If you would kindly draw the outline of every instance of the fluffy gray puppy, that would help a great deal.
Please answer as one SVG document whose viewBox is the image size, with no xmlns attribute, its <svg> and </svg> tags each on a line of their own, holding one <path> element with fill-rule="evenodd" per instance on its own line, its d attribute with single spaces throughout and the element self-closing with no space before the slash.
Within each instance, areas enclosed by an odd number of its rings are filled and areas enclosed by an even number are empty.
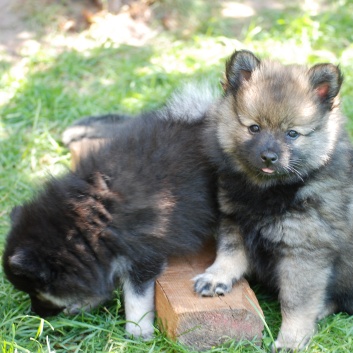
<svg viewBox="0 0 353 353">
<path fill-rule="evenodd" d="M 345 119 L 340 112 L 338 95 L 343 78 L 338 67 L 331 64 L 319 64 L 309 68 L 297 65 L 285 66 L 277 62 L 266 60 L 261 61 L 249 51 L 236 51 L 226 64 L 226 76 L 224 97 L 207 112 L 208 126 L 205 137 L 210 155 L 218 169 L 218 196 L 221 212 L 217 258 L 213 265 L 195 279 L 195 291 L 203 296 L 219 295 L 230 291 L 233 284 L 245 275 L 253 275 L 260 281 L 279 294 L 282 316 L 282 324 L 274 348 L 297 349 L 305 346 L 316 329 L 316 321 L 333 312 L 344 311 L 353 315 L 353 220 L 353 148 L 344 129 Z"/>
</svg>

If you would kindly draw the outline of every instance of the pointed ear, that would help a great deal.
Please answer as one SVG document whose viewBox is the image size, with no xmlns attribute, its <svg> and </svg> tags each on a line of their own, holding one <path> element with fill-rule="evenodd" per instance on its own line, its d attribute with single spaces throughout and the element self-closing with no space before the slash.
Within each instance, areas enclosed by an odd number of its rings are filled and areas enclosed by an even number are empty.
<svg viewBox="0 0 353 353">
<path fill-rule="evenodd" d="M 260 61 L 252 52 L 244 50 L 239 51 L 235 51 L 227 62 L 226 65 L 226 71 L 225 76 L 226 80 L 222 84 L 224 89 L 232 88 L 236 90 L 239 88 L 243 81 L 249 81 L 251 77 L 253 71 L 257 68 L 260 63 Z"/>
<path fill-rule="evenodd" d="M 50 279 L 50 271 L 44 267 L 37 257 L 30 250 L 24 249 L 18 249 L 14 254 L 8 257 L 8 266 L 9 271 L 8 275 L 12 274 L 16 276 L 27 277 L 28 279 L 37 280 L 44 283 L 48 283 Z"/>
<path fill-rule="evenodd" d="M 339 67 L 332 64 L 319 64 L 314 66 L 309 70 L 309 74 L 310 82 L 313 88 L 321 103 L 328 106 L 331 109 L 335 98 L 338 94 L 343 80 L 343 77 L 339 68 Z"/>
</svg>

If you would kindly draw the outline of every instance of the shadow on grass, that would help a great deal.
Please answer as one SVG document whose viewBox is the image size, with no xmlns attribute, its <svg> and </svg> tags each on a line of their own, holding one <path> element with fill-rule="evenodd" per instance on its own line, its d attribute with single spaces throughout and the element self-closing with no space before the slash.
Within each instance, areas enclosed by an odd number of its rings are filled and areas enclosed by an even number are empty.
<svg viewBox="0 0 353 353">
<path fill-rule="evenodd" d="M 178 38 L 183 37 L 189 38 L 196 35 L 221 36 L 237 39 L 244 42 L 259 41 L 270 38 L 277 41 L 285 42 L 290 40 L 298 44 L 308 41 L 312 48 L 318 50 L 323 48 L 334 53 L 339 57 L 344 50 L 353 42 L 353 28 L 351 24 L 351 14 L 353 10 L 353 0 L 344 0 L 328 2 L 311 2 L 311 8 L 303 1 L 286 2 L 249 0 L 245 2 L 239 1 L 225 1 L 221 2 L 204 0 L 190 2 L 186 0 L 165 0 L 156 6 L 156 18 L 162 20 L 168 12 L 175 22 L 170 31 Z"/>
<path fill-rule="evenodd" d="M 133 114 L 145 110 L 151 110 L 160 106 L 175 88 L 190 79 L 209 77 L 221 72 L 219 65 L 207 63 L 207 57 L 202 65 L 197 65 L 185 55 L 182 63 L 178 64 L 178 59 L 173 57 L 173 51 L 169 51 L 165 59 L 160 59 L 161 53 L 156 53 L 152 46 L 137 47 L 123 46 L 116 48 L 102 46 L 83 52 L 72 50 L 66 51 L 54 57 L 37 56 L 31 60 L 27 74 L 21 79 L 14 82 L 17 87 L 14 95 L 7 104 L 0 108 L 0 112 L 3 135 L 0 142 L 0 154 L 1 167 L 0 171 L 1 185 L 0 211 L 2 209 L 0 225 L 1 237 L 8 226 L 8 213 L 12 207 L 33 194 L 32 185 L 39 185 L 45 174 L 44 170 L 56 173 L 55 166 L 63 164 L 68 166 L 69 155 L 67 149 L 60 143 L 61 134 L 65 127 L 82 116 L 118 112 Z"/>
</svg>

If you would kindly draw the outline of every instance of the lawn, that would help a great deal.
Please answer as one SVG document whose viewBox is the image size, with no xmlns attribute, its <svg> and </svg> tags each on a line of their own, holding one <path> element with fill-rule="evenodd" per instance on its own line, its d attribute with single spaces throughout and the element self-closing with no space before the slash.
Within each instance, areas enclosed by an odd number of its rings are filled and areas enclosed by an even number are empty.
<svg viewBox="0 0 353 353">
<path fill-rule="evenodd" d="M 151 2 L 151 8 L 154 16 L 148 25 L 153 35 L 142 43 L 121 43 L 113 31 L 102 31 L 98 22 L 88 30 L 74 33 L 61 30 L 57 20 L 63 16 L 62 8 L 68 5 L 67 1 L 46 2 L 45 8 L 33 6 L 27 21 L 29 28 L 41 29 L 35 45 L 26 47 L 15 60 L 0 51 L 0 250 L 9 228 L 9 214 L 12 207 L 29 198 L 49 174 L 60 175 L 70 166 L 70 155 L 59 139 L 65 127 L 82 116 L 114 112 L 134 113 L 159 107 L 175 88 L 190 80 L 210 80 L 216 87 L 222 77 L 225 60 L 236 49 L 250 49 L 261 57 L 270 57 L 286 63 L 305 63 L 332 62 L 340 65 L 345 77 L 342 92 L 342 109 L 348 118 L 347 127 L 353 134 L 353 28 L 352 24 L 353 0 L 321 1 L 316 9 L 315 2 L 293 2 L 283 9 L 267 8 L 251 13 L 255 8 L 242 8 L 246 17 L 233 18 L 237 9 L 232 1 L 224 2 L 173 0 Z M 169 340 L 156 329 L 156 338 L 150 342 L 132 341 L 124 337 L 124 318 L 118 290 L 114 300 L 90 313 L 83 313 L 71 318 L 60 315 L 45 321 L 31 314 L 29 300 L 26 295 L 15 290 L 6 280 L 0 268 L 0 353 L 25 352 L 91 352 L 192 352 L 185 347 Z M 353 352 L 353 317 L 338 313 L 319 322 L 319 329 L 306 352 Z M 264 333 L 262 346 L 256 346 L 249 342 L 231 342 L 215 348 L 209 352 L 270 352 L 271 336 L 277 335 L 280 319 L 278 303 L 268 297 L 259 287 L 255 289 L 264 312 L 268 328 Z M 161 31 L 161 24 L 166 13 L 170 15 L 168 28 Z"/>
</svg>

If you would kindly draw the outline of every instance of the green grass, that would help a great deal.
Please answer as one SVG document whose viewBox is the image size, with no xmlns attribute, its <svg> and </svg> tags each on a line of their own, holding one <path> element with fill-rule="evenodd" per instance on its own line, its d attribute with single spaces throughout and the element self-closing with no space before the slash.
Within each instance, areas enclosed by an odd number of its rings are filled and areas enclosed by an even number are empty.
<svg viewBox="0 0 353 353">
<path fill-rule="evenodd" d="M 342 92 L 342 107 L 348 118 L 348 130 L 353 133 L 353 28 L 351 21 L 353 2 L 348 0 L 323 5 L 317 14 L 294 6 L 285 11 L 275 10 L 263 12 L 249 18 L 238 19 L 222 17 L 220 3 L 201 1 L 189 2 L 168 0 L 153 4 L 156 15 L 153 26 L 159 26 L 158 18 L 173 5 L 176 27 L 171 31 L 162 33 L 141 47 L 117 44 L 111 39 L 100 40 L 88 34 L 81 39 L 89 43 L 84 51 L 68 47 L 60 50 L 43 39 L 37 49 L 14 63 L 5 56 L 0 56 L 0 240 L 1 249 L 9 226 L 9 213 L 12 207 L 30 197 L 48 174 L 61 174 L 70 164 L 70 155 L 60 140 L 61 133 L 69 124 L 82 116 L 112 112 L 134 113 L 159 107 L 174 89 L 187 80 L 208 79 L 217 84 L 222 75 L 225 59 L 236 49 L 246 48 L 254 51 L 261 57 L 277 58 L 284 62 L 314 63 L 328 61 L 340 64 L 345 76 Z M 31 352 L 91 352 L 191 352 L 187 348 L 168 339 L 156 329 L 156 338 L 151 342 L 132 341 L 124 337 L 124 317 L 118 293 L 113 301 L 95 311 L 70 318 L 61 315 L 46 322 L 30 314 L 28 296 L 13 289 L 0 271 L 0 353 Z M 341 313 L 322 320 L 319 324 L 319 330 L 306 352 L 353 352 L 353 318 Z M 248 342 L 231 342 L 215 348 L 209 352 L 269 352 L 272 336 L 276 336 L 280 323 L 279 305 L 260 289 L 256 289 L 270 331 L 264 330 L 263 345 L 257 346 Z M 57 33 L 53 32 L 53 19 L 47 7 L 44 14 L 34 7 L 30 24 L 32 29 L 35 21 L 41 25 L 41 36 L 49 29 L 48 38 L 54 38 Z M 57 2 L 51 12 L 58 11 Z"/>
</svg>

